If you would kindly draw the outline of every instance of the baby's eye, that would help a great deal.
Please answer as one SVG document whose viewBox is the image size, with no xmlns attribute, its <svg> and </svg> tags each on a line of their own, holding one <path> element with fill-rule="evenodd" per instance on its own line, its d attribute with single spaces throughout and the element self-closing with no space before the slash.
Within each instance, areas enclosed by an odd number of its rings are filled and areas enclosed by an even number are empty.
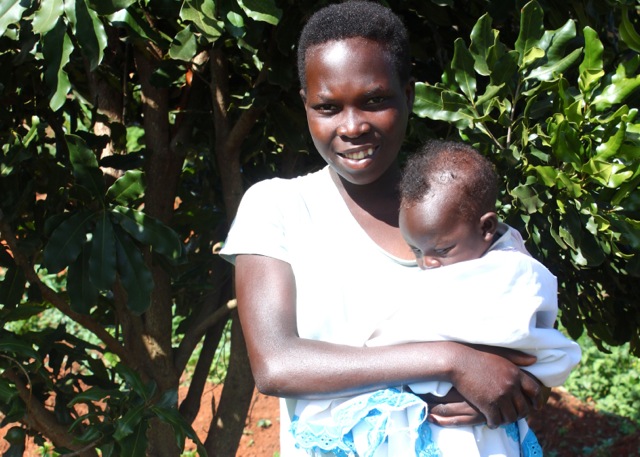
<svg viewBox="0 0 640 457">
<path fill-rule="evenodd" d="M 441 249 L 435 249 L 434 252 L 436 256 L 441 257 L 446 257 L 449 252 L 453 249 L 453 246 L 452 246 L 450 247 L 449 247 Z"/>
</svg>

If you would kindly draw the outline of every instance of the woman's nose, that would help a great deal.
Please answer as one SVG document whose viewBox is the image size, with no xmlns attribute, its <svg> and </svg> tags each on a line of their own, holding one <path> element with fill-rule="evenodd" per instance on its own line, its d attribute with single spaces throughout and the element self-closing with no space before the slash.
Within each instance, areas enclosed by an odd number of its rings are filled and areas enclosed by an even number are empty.
<svg viewBox="0 0 640 457">
<path fill-rule="evenodd" d="M 340 120 L 340 124 L 338 126 L 336 131 L 339 136 L 343 136 L 353 138 L 359 137 L 361 135 L 370 131 L 370 125 L 362 115 L 356 110 L 344 110 Z"/>
</svg>

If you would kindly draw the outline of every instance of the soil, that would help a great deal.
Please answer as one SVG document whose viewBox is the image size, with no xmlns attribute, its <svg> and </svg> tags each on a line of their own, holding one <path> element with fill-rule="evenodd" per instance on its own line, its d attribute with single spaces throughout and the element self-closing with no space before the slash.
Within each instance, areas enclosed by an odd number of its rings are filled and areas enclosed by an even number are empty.
<svg viewBox="0 0 640 457">
<path fill-rule="evenodd" d="M 546 408 L 530 417 L 530 424 L 545 451 L 546 457 L 640 457 L 640 428 L 630 420 L 617 416 L 598 412 L 594 403 L 581 401 L 562 388 L 553 389 Z M 244 434 L 236 457 L 278 457 L 279 423 L 279 407 L 277 398 L 265 396 L 256 392 L 254 395 Z M 193 425 L 194 429 L 203 440 L 206 435 L 211 417 L 209 408 L 203 407 Z M 210 386 L 203 395 L 202 405 L 210 405 L 212 396 L 219 397 L 221 386 Z M 40 455 L 31 442 L 24 456 L 36 456 Z M 5 451 L 8 443 L 0 438 L 0 456 Z M 0 437 L 4 437 L 7 427 L 0 431 Z M 195 448 L 191 443 L 187 443 L 189 451 Z"/>
</svg>

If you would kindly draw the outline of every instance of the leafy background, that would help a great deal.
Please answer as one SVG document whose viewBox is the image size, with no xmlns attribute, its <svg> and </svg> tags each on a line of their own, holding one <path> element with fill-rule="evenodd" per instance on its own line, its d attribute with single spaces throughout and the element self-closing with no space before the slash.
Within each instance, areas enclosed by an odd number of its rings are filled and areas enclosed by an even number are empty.
<svg viewBox="0 0 640 457">
<path fill-rule="evenodd" d="M 295 73 L 295 42 L 305 18 L 327 2 L 268 0 L 4 0 L 0 6 L 0 129 L 2 153 L 0 160 L 0 317 L 4 325 L 0 333 L 0 406 L 5 422 L 21 422 L 9 453 L 21 456 L 25 433 L 50 441 L 57 450 L 81 454 L 179 456 L 187 437 L 195 437 L 191 425 L 223 336 L 230 340 L 225 386 L 206 440 L 198 443 L 200 455 L 234 455 L 254 387 L 234 306 L 230 267 L 216 255 L 245 188 L 263 178 L 303 174 L 322 165 L 308 137 Z M 561 285 L 561 322 L 571 336 L 594 345 L 585 352 L 585 370 L 603 369 L 590 355 L 623 345 L 639 355 L 640 315 L 636 290 L 639 270 L 639 91 L 640 42 L 637 1 L 400 0 L 390 5 L 407 23 L 412 41 L 417 98 L 406 144 L 406 152 L 430 137 L 464 139 L 492 158 L 504 179 L 500 215 L 524 234 L 529 250 L 555 273 Z M 178 406 L 176 390 L 181 381 L 190 383 L 188 396 Z M 46 319 L 51 309 L 66 318 Z"/>
</svg>

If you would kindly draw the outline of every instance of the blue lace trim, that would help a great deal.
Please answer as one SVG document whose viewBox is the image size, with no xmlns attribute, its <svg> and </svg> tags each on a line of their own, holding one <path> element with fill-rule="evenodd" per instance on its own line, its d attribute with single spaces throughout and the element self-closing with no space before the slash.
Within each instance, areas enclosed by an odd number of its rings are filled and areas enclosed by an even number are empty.
<svg viewBox="0 0 640 457">
<path fill-rule="evenodd" d="M 357 455 L 353 437 L 353 429 L 357 424 L 361 434 L 366 430 L 367 450 L 361 457 L 373 456 L 378 448 L 388 440 L 388 421 L 393 411 L 401 410 L 417 405 L 424 408 L 420 418 L 421 422 L 416 439 L 415 448 L 417 457 L 434 457 L 441 456 L 431 438 L 431 431 L 425 421 L 426 415 L 426 405 L 414 394 L 402 391 L 396 388 L 390 388 L 377 391 L 371 394 L 354 397 L 332 411 L 332 425 L 322 425 L 315 423 L 301 422 L 299 416 L 293 416 L 291 424 L 291 430 L 296 442 L 296 446 L 310 453 L 332 453 L 338 457 L 352 457 Z"/>
<path fill-rule="evenodd" d="M 530 429 L 525 436 L 522 442 L 522 451 L 523 457 L 543 457 L 543 450 L 538 441 L 534 433 Z"/>
</svg>

